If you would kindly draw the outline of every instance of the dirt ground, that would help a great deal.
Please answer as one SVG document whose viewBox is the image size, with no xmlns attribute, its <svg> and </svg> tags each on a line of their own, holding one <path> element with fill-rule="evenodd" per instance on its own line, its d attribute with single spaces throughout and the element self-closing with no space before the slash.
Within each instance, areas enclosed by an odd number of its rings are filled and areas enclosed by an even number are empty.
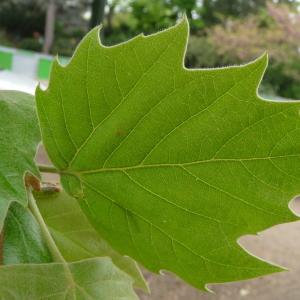
<svg viewBox="0 0 300 300">
<path fill-rule="evenodd" d="M 141 300 L 241 300 L 300 300 L 300 222 L 278 225 L 263 232 L 256 236 L 245 236 L 240 239 L 240 243 L 249 251 L 255 255 L 289 269 L 289 271 L 284 272 L 251 280 L 220 285 L 208 286 L 215 293 L 208 293 L 199 291 L 189 286 L 171 274 L 157 276 L 145 271 L 144 273 L 151 290 L 151 295 L 146 295 L 142 292 L 138 292 Z M 297 198 L 290 204 L 293 211 L 300 215 L 300 198 Z M 49 163 L 43 151 L 38 154 L 38 161 L 42 163 Z M 47 180 L 56 181 L 58 177 L 48 176 Z"/>
</svg>

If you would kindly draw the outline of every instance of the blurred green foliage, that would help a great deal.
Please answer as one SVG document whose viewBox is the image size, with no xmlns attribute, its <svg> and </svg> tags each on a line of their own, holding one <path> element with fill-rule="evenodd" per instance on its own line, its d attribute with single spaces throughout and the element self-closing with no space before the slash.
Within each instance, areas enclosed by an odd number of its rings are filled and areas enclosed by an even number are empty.
<svg viewBox="0 0 300 300">
<path fill-rule="evenodd" d="M 19 46 L 22 49 L 24 49 L 39 52 L 42 50 L 42 44 L 37 39 L 33 38 L 25 38 L 20 41 Z"/>
<path fill-rule="evenodd" d="M 20 1 L 12 0 L 0 0 L 0 26 L 9 32 L 13 34 L 16 38 L 31 37 L 34 32 L 42 32 L 44 28 L 45 12 L 45 5 L 42 3 L 45 1 L 18 0 Z"/>
<path fill-rule="evenodd" d="M 280 5 L 268 2 L 265 9 L 256 14 L 249 15 L 240 19 L 228 19 L 224 23 L 216 25 L 207 30 L 207 38 L 215 50 L 221 64 L 229 64 L 242 63 L 254 59 L 260 55 L 265 51 L 269 52 L 270 64 L 264 80 L 264 84 L 272 86 L 275 93 L 284 97 L 300 99 L 300 54 L 299 50 L 300 32 L 300 14 L 294 9 L 285 5 Z M 197 64 L 202 64 L 199 60 Z"/>
<path fill-rule="evenodd" d="M 104 44 L 111 45 L 124 41 L 142 32 L 149 34 L 171 26 L 185 13 L 189 19 L 191 32 L 185 64 L 189 67 L 218 67 L 240 63 L 244 63 L 257 57 L 267 50 L 270 56 L 270 65 L 263 83 L 263 92 L 269 94 L 276 94 L 281 96 L 300 99 L 300 46 L 299 48 L 300 32 L 299 1 L 294 0 L 167 0 L 107 0 L 103 22 L 102 39 Z M 0 45 L 8 45 L 38 51 L 42 50 L 47 1 L 37 0 L 0 0 Z M 92 8 L 93 0 L 77 0 L 69 1 L 55 0 L 57 7 L 55 37 L 51 53 L 67 56 L 71 56 L 76 46 L 80 40 L 89 29 L 89 21 L 87 17 Z"/>
</svg>

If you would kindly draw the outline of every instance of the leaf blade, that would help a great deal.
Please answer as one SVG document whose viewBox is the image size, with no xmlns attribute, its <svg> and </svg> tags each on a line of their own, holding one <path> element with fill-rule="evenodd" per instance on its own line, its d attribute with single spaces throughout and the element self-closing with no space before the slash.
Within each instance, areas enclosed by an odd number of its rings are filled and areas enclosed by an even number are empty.
<svg viewBox="0 0 300 300">
<path fill-rule="evenodd" d="M 14 264 L 37 263 L 48 263 L 52 262 L 52 258 L 42 236 L 39 226 L 30 211 L 17 203 L 13 203 L 10 208 L 7 216 L 5 220 L 4 231 L 3 261 L 4 265 Z"/>
<path fill-rule="evenodd" d="M 34 196 L 37 201 L 37 204 L 44 219 L 56 244 L 63 256 L 68 262 L 72 262 L 90 258 L 109 256 L 117 267 L 132 277 L 135 281 L 135 286 L 148 292 L 148 287 L 136 263 L 128 257 L 123 257 L 113 250 L 101 237 L 89 223 L 86 218 L 75 199 L 72 198 L 63 191 L 54 193 L 40 192 L 35 192 Z"/>
<path fill-rule="evenodd" d="M 24 176 L 25 172 L 29 172 L 39 178 L 39 173 L 33 161 L 37 146 L 40 140 L 40 134 L 38 126 L 38 122 L 35 109 L 34 97 L 28 94 L 14 91 L 0 91 L 0 114 L 2 123 L 0 130 L 1 141 L 0 152 L 0 231 L 2 227 L 11 202 L 17 202 L 24 206 L 27 204 L 27 197 L 24 184 Z"/>
<path fill-rule="evenodd" d="M 298 220 L 288 209 L 287 203 L 299 192 L 299 136 L 299 103 L 278 103 L 268 102 L 258 97 L 257 90 L 267 64 L 266 55 L 246 65 L 210 70 L 189 70 L 183 67 L 183 56 L 185 51 L 188 28 L 187 20 L 170 29 L 147 37 L 138 37 L 126 43 L 108 48 L 98 44 L 98 37 L 93 30 L 82 42 L 69 65 L 65 68 L 56 65 L 52 72 L 52 84 L 46 93 L 37 89 L 37 102 L 39 113 L 43 137 L 48 152 L 53 162 L 61 171 L 63 185 L 67 192 L 76 198 L 96 229 L 121 253 L 129 255 L 157 273 L 161 269 L 172 271 L 195 286 L 204 289 L 206 283 L 216 283 L 250 278 L 283 270 L 277 266 L 271 265 L 248 254 L 235 242 L 241 235 L 258 232 L 276 224 Z M 64 86 L 64 109 L 54 96 L 60 88 L 58 83 Z M 81 131 L 77 116 L 79 111 L 85 116 L 85 122 Z M 55 147 L 59 148 L 68 158 L 64 161 Z M 53 141 L 58 136 L 62 141 L 59 145 Z M 51 133 L 48 127 L 56 120 Z M 78 102 L 74 107 L 73 98 Z M 69 139 L 69 144 L 62 140 Z"/>
<path fill-rule="evenodd" d="M 116 299 L 128 299 L 136 300 L 137 298 L 132 288 L 132 282 L 129 276 L 117 269 L 108 258 L 96 258 L 68 264 L 67 265 L 73 278 L 71 282 L 65 272 L 65 265 L 61 263 L 41 264 L 26 264 L 6 266 L 0 267 L 0 295 L 6 299 L 15 299 L 34 300 L 47 298 L 56 300 L 65 299 L 101 299 L 105 300 Z"/>
</svg>

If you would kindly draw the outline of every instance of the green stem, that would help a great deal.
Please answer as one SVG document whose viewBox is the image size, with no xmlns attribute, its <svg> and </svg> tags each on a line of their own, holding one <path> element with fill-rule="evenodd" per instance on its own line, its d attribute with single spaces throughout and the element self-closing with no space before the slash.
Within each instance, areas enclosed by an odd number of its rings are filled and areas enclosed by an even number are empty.
<svg viewBox="0 0 300 300">
<path fill-rule="evenodd" d="M 37 205 L 35 200 L 30 190 L 27 190 L 29 204 L 29 208 L 37 221 L 40 227 L 45 240 L 55 262 L 59 262 L 66 263 L 65 259 L 64 258 L 57 247 L 48 229 L 47 225 L 46 225 Z"/>
<path fill-rule="evenodd" d="M 54 166 L 49 165 L 45 165 L 39 164 L 38 167 L 40 172 L 47 173 L 59 173 L 59 169 L 58 171 Z"/>
<path fill-rule="evenodd" d="M 28 198 L 29 204 L 28 203 L 29 208 L 36 219 L 40 227 L 46 243 L 54 261 L 54 262 L 61 263 L 63 266 L 66 277 L 66 278 L 69 282 L 69 285 L 75 299 L 76 295 L 75 294 L 75 288 L 76 284 L 71 271 L 66 260 L 65 260 L 63 256 L 56 245 L 56 244 L 50 233 L 46 224 L 42 216 L 30 189 L 27 189 Z"/>
</svg>

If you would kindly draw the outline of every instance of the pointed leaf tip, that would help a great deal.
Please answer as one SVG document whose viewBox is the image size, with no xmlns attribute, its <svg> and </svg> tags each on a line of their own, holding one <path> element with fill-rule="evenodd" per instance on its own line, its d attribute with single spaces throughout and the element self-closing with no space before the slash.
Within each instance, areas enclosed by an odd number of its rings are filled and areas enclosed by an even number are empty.
<svg viewBox="0 0 300 300">
<path fill-rule="evenodd" d="M 103 25 L 101 24 L 97 26 L 92 29 L 88 34 L 89 35 L 93 38 L 97 40 L 95 41 L 98 41 L 99 45 L 100 46 L 104 45 L 102 43 L 101 36 L 101 32 L 103 29 Z"/>
<path fill-rule="evenodd" d="M 268 54 L 266 51 L 256 59 L 253 62 L 260 65 L 260 69 L 262 70 L 262 73 L 264 73 L 268 65 Z"/>
<path fill-rule="evenodd" d="M 185 34 L 185 36 L 189 34 L 189 22 L 187 17 L 185 13 L 182 17 L 174 27 L 176 27 L 180 30 L 182 30 Z"/>
</svg>

